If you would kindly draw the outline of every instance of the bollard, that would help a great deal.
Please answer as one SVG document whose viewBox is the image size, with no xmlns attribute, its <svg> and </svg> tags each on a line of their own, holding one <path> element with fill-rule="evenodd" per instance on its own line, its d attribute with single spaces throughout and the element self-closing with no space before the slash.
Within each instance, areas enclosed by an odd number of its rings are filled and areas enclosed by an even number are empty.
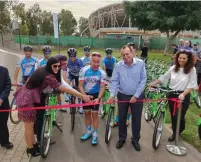
<svg viewBox="0 0 201 162">
<path fill-rule="evenodd" d="M 176 132 L 175 145 L 166 145 L 166 149 L 171 153 L 175 155 L 182 156 L 186 155 L 187 152 L 185 147 L 179 146 L 179 138 L 180 122 L 181 116 L 182 106 L 182 102 L 180 99 L 180 107 L 178 111 L 177 118 L 177 123 Z"/>
</svg>

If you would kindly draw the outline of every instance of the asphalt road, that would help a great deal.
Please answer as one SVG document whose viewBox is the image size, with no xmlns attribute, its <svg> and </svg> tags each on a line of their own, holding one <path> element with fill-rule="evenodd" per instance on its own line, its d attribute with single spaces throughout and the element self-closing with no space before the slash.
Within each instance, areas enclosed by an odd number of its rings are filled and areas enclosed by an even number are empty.
<svg viewBox="0 0 201 162">
<path fill-rule="evenodd" d="M 31 162 L 134 162 L 132 161 L 141 162 L 201 162 L 201 154 L 195 149 L 190 145 L 184 142 L 180 143 L 187 148 L 187 155 L 179 157 L 171 154 L 166 150 L 166 146 L 168 143 L 167 139 L 171 135 L 171 131 L 168 128 L 164 130 L 163 135 L 160 146 L 156 151 L 152 147 L 153 123 L 146 123 L 142 116 L 142 127 L 140 144 L 141 144 L 141 152 L 136 152 L 133 147 L 131 143 L 131 126 L 128 127 L 128 135 L 126 143 L 122 149 L 117 150 L 115 146 L 118 139 L 118 128 L 112 128 L 112 138 L 108 146 L 104 141 L 105 127 L 105 120 L 100 119 L 100 127 L 98 131 L 99 143 L 97 146 L 92 146 L 90 140 L 84 142 L 80 141 L 80 137 L 85 131 L 85 127 L 83 115 L 76 114 L 76 123 L 74 132 L 70 132 L 70 117 L 69 113 L 63 113 L 59 115 L 58 120 L 61 120 L 63 124 L 63 133 L 60 133 L 55 127 L 54 132 L 54 139 L 56 140 L 56 144 L 51 146 L 51 148 L 47 158 L 45 159 L 36 158 L 32 158 Z M 0 49 L 0 65 L 4 65 L 9 69 L 10 75 L 13 78 L 14 71 L 16 62 L 18 58 L 14 51 L 8 50 L 10 53 L 5 52 Z"/>
</svg>

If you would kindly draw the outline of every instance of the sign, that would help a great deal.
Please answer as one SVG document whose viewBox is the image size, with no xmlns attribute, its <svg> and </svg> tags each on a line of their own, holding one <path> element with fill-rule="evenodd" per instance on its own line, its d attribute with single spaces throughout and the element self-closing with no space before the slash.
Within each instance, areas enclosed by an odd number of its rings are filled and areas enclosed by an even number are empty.
<svg viewBox="0 0 201 162">
<path fill-rule="evenodd" d="M 58 24 L 58 14 L 56 13 L 52 13 L 53 17 L 54 31 L 54 36 L 55 38 L 59 38 L 59 34 L 58 31 L 59 33 L 58 29 L 59 31 Z"/>
</svg>

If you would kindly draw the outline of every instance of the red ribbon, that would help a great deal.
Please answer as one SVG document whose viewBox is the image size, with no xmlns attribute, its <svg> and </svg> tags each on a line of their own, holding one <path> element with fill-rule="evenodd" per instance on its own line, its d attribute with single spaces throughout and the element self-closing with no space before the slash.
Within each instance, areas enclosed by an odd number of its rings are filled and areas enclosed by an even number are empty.
<svg viewBox="0 0 201 162">
<path fill-rule="evenodd" d="M 27 107 L 15 109 L 13 110 L 14 109 L 4 110 L 0 110 L 0 112 L 4 112 L 19 111 L 24 111 L 35 110 L 52 109 L 70 108 L 72 108 L 88 106 L 95 105 L 93 106 L 100 104 L 112 104 L 108 102 L 101 102 L 97 103 L 91 102 L 90 103 L 74 104 L 67 104 L 61 105 L 49 106 L 33 107 L 28 107 L 27 109 Z M 168 100 L 175 102 L 174 105 L 174 110 L 173 115 L 175 115 L 176 109 L 176 108 L 180 108 L 180 103 L 178 99 L 179 98 L 168 98 L 170 99 L 164 98 L 160 98 L 162 99 L 153 100 L 149 99 L 145 100 L 137 100 L 137 102 L 157 102 L 165 100 L 167 101 Z M 130 101 L 128 101 L 117 101 L 114 103 L 126 103 Z"/>
</svg>

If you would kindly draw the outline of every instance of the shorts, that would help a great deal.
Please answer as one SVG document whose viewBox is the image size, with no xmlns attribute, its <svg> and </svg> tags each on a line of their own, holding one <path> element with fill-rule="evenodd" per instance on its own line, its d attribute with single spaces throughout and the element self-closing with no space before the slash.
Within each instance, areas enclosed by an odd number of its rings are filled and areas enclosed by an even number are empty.
<svg viewBox="0 0 201 162">
<path fill-rule="evenodd" d="M 69 79 L 71 83 L 74 79 L 75 81 L 75 86 L 78 87 L 79 81 L 79 76 L 75 76 L 70 73 L 68 75 L 68 81 Z"/>
<path fill-rule="evenodd" d="M 110 69 L 106 68 L 106 73 L 108 77 L 111 77 L 113 72 L 113 69 Z"/>
<path fill-rule="evenodd" d="M 99 111 L 99 104 L 96 105 L 84 106 L 83 109 L 86 110 Z M 98 98 L 98 94 L 100 93 L 91 94 L 85 93 L 88 95 L 89 95 L 93 96 L 93 100 L 97 98 Z M 85 103 L 84 100 L 83 103 Z"/>
<path fill-rule="evenodd" d="M 25 84 L 27 80 L 30 76 L 23 76 L 22 79 L 21 83 L 24 84 Z"/>
</svg>

